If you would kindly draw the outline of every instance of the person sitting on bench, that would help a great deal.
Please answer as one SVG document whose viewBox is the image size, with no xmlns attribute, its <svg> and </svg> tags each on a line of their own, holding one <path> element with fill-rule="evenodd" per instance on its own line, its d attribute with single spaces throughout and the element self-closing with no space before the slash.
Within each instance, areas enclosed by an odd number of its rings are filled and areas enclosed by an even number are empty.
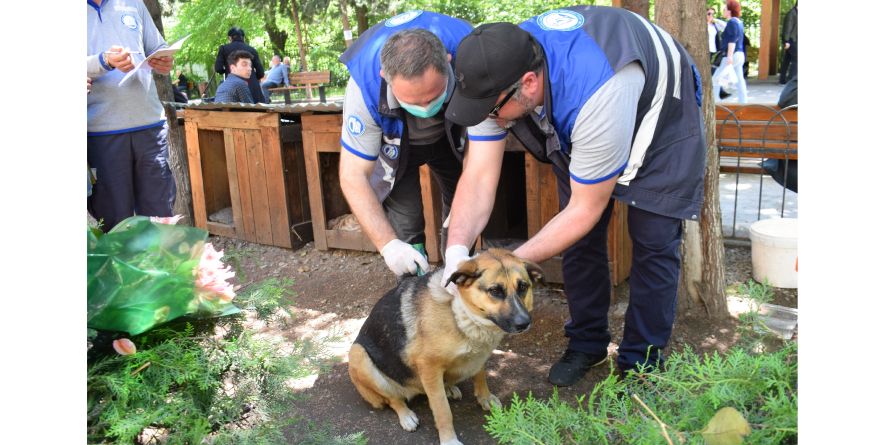
<svg viewBox="0 0 886 445">
<path fill-rule="evenodd" d="M 283 64 L 279 55 L 274 55 L 271 62 L 272 67 L 267 76 L 267 79 L 261 83 L 261 88 L 264 95 L 264 99 L 265 103 L 270 103 L 270 89 L 283 86 L 290 87 L 289 74 L 289 68 L 287 64 Z"/>
</svg>

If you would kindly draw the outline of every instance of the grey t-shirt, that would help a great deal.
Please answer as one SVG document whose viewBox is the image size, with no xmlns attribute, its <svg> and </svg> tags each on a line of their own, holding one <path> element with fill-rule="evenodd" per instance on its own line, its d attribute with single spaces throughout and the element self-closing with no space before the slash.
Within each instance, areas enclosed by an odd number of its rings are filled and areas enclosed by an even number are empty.
<svg viewBox="0 0 886 445">
<path fill-rule="evenodd" d="M 635 62 L 627 65 L 613 75 L 582 107 L 576 119 L 570 139 L 572 145 L 569 169 L 570 176 L 578 182 L 590 184 L 604 181 L 621 173 L 625 168 L 630 153 L 636 117 L 638 101 L 645 83 L 645 75 L 639 63 Z M 507 132 L 491 119 L 486 119 L 484 122 L 468 129 L 468 140 L 496 140 L 504 138 Z M 543 119 L 544 107 L 538 107 L 532 114 L 533 120 L 540 125 L 545 133 L 550 134 L 554 129 L 546 128 L 547 120 Z"/>
</svg>

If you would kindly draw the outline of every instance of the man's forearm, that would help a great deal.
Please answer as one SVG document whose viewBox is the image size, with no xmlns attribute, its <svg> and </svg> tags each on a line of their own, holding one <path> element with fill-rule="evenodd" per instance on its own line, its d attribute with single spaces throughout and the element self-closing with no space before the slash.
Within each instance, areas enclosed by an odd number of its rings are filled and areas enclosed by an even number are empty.
<svg viewBox="0 0 886 445">
<path fill-rule="evenodd" d="M 368 180 L 364 176 L 352 177 L 342 178 L 341 185 L 343 193 L 350 207 L 360 224 L 362 232 L 366 235 L 379 251 L 391 240 L 396 238 L 396 234 L 386 217 L 381 204 L 376 197 Z"/>
<path fill-rule="evenodd" d="M 463 245 L 469 248 L 474 242 L 485 227 L 490 217 L 495 197 L 495 188 L 490 192 L 480 191 L 485 188 L 480 181 L 463 175 L 457 187 L 450 214 L 450 222 L 447 237 L 447 247 L 455 245 Z"/>
</svg>

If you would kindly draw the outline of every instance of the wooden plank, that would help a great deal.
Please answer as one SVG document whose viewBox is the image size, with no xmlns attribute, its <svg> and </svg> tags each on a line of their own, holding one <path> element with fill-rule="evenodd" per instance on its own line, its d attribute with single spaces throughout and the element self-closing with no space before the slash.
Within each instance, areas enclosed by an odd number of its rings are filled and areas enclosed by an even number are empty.
<svg viewBox="0 0 886 445">
<path fill-rule="evenodd" d="M 745 159 L 750 158 L 761 158 L 765 157 L 768 158 L 789 159 L 798 160 L 798 153 L 782 150 L 768 149 L 764 153 L 745 151 L 723 150 L 720 151 L 720 157 L 732 157 Z"/>
<path fill-rule="evenodd" d="M 227 172 L 231 199 L 234 228 L 237 239 L 243 235 L 244 230 L 243 219 L 243 215 L 241 205 L 241 197 L 237 162 L 234 136 L 232 129 L 226 129 L 224 133 L 226 162 L 227 166 Z"/>
<path fill-rule="evenodd" d="M 531 238 L 540 231 L 544 224 L 542 219 L 541 200 L 541 181 L 540 174 L 541 164 L 530 155 L 526 154 L 524 158 L 526 181 L 527 232 L 527 236 Z"/>
<path fill-rule="evenodd" d="M 338 248 L 343 249 L 376 252 L 377 250 L 368 238 L 360 231 L 348 231 L 324 229 L 324 237 L 326 240 L 329 248 Z"/>
<path fill-rule="evenodd" d="M 251 242 L 257 242 L 255 230 L 251 189 L 252 188 L 249 167 L 249 159 L 247 155 L 244 130 L 233 130 L 234 148 L 236 157 L 238 178 L 238 185 L 240 193 L 240 205 L 242 214 L 243 232 L 241 238 Z"/>
<path fill-rule="evenodd" d="M 335 133 L 327 132 L 319 132 L 315 130 L 314 134 L 315 136 L 315 150 L 319 152 L 336 153 L 340 152 L 341 148 L 341 130 L 340 126 Z"/>
<path fill-rule="evenodd" d="M 331 78 L 330 71 L 308 71 L 304 72 L 293 72 L 289 74 L 291 84 L 300 83 L 329 83 Z"/>
<path fill-rule="evenodd" d="M 302 115 L 301 119 L 303 127 L 303 131 L 308 130 L 318 133 L 334 133 L 340 135 L 343 121 L 342 114 L 338 113 L 333 114 L 320 114 Z"/>
<path fill-rule="evenodd" d="M 430 168 L 426 165 L 420 166 L 420 182 L 423 210 L 423 215 L 425 222 L 425 248 L 427 252 L 429 262 L 433 263 L 437 263 L 441 261 L 440 254 L 440 227 L 442 220 L 440 213 L 440 191 L 431 174 Z"/>
<path fill-rule="evenodd" d="M 630 274 L 632 255 L 632 242 L 629 233 L 627 221 L 628 207 L 625 203 L 615 200 L 612 217 L 611 217 L 608 229 L 608 255 L 612 264 L 611 281 L 614 286 L 620 284 L 626 280 Z"/>
<path fill-rule="evenodd" d="M 210 233 L 215 235 L 224 236 L 230 238 L 238 238 L 237 235 L 235 226 L 212 221 L 206 221 L 206 230 Z"/>
<path fill-rule="evenodd" d="M 323 201 L 318 154 L 315 149 L 315 132 L 311 129 L 314 116 L 302 116 L 302 135 L 308 191 L 315 246 L 319 250 L 328 250 L 326 234 L 326 215 Z"/>
<path fill-rule="evenodd" d="M 253 218 L 256 240 L 262 244 L 273 245 L 273 238 L 271 227 L 266 171 L 263 153 L 261 135 L 259 130 L 242 130 L 245 137 L 245 149 L 247 157 L 247 168 L 250 180 L 250 193 L 252 200 Z"/>
<path fill-rule="evenodd" d="M 796 124 L 786 127 L 782 125 L 759 125 L 747 122 L 743 122 L 739 125 L 718 125 L 716 135 L 717 139 L 725 139 L 764 140 L 768 142 L 785 142 L 798 140 L 798 129 Z"/>
<path fill-rule="evenodd" d="M 781 116 L 775 118 L 771 122 L 782 124 L 786 121 L 794 123 L 798 122 L 798 108 L 792 108 L 781 111 L 777 105 L 773 104 L 718 104 L 715 108 L 715 114 L 718 121 L 738 119 L 742 121 L 746 120 L 767 122 L 780 111 Z"/>
<path fill-rule="evenodd" d="M 193 121 L 185 121 L 185 128 L 186 142 L 188 157 L 188 166 L 191 183 L 192 198 L 194 214 L 194 223 L 196 227 L 206 229 L 207 214 L 206 214 L 201 163 L 198 129 L 197 123 Z"/>
<path fill-rule="evenodd" d="M 191 121 L 199 122 L 200 127 L 204 129 L 215 129 L 220 131 L 226 128 L 247 129 L 253 129 L 263 126 L 275 126 L 279 119 L 278 113 L 255 112 L 242 112 L 210 110 L 197 110 L 187 109 L 185 115 L 186 122 Z"/>
<path fill-rule="evenodd" d="M 272 238 L 274 246 L 292 248 L 289 217 L 287 210 L 289 205 L 286 193 L 286 188 L 284 178 L 282 153 L 280 142 L 279 128 L 261 127 L 261 133 L 267 191 Z"/>
</svg>

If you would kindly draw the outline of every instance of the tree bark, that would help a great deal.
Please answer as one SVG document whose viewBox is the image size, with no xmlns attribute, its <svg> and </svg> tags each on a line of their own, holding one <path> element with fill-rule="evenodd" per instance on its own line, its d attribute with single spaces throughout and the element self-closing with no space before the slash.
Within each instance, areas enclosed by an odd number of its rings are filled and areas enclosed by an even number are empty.
<svg viewBox="0 0 886 445">
<path fill-rule="evenodd" d="M 301 20 L 300 22 L 297 6 L 298 6 L 297 2 L 293 0 L 291 3 L 292 13 L 294 23 L 298 46 L 300 62 L 300 67 L 299 71 L 307 71 L 306 55 L 302 37 Z"/>
<path fill-rule="evenodd" d="M 156 85 L 159 98 L 164 104 L 168 130 L 167 136 L 168 144 L 168 163 L 176 183 L 176 197 L 173 212 L 184 216 L 182 224 L 194 225 L 191 190 L 187 159 L 187 150 L 185 142 L 183 127 L 178 124 L 174 106 L 170 104 L 174 101 L 173 87 L 169 75 L 161 75 L 154 72 L 153 77 Z M 161 18 L 162 10 L 158 0 L 145 0 L 144 2 L 158 30 L 164 35 L 163 27 Z"/>
<path fill-rule="evenodd" d="M 725 261 L 719 200 L 719 153 L 715 144 L 715 127 L 714 100 L 712 96 L 711 77 L 706 24 L 706 4 L 704 0 L 657 0 L 655 6 L 656 23 L 684 46 L 694 60 L 702 78 L 703 94 L 702 110 L 705 124 L 705 138 L 707 147 L 704 183 L 704 201 L 699 222 L 687 221 L 684 225 L 684 240 L 682 248 L 682 270 L 678 306 L 680 312 L 698 309 L 703 309 L 709 317 L 719 318 L 728 316 L 725 289 Z"/>
<path fill-rule="evenodd" d="M 649 0 L 613 0 L 613 7 L 620 7 L 624 8 L 634 12 L 646 18 L 649 18 Z"/>
<path fill-rule="evenodd" d="M 343 29 L 345 44 L 348 48 L 351 46 L 353 37 L 351 33 L 351 29 L 348 16 L 347 4 L 346 4 L 345 0 L 339 0 L 339 5 L 342 17 Z"/>
<path fill-rule="evenodd" d="M 368 8 L 365 4 L 363 5 L 355 5 L 352 0 L 352 5 L 354 5 L 357 20 L 358 36 L 362 34 L 369 29 L 368 16 Z"/>
</svg>

